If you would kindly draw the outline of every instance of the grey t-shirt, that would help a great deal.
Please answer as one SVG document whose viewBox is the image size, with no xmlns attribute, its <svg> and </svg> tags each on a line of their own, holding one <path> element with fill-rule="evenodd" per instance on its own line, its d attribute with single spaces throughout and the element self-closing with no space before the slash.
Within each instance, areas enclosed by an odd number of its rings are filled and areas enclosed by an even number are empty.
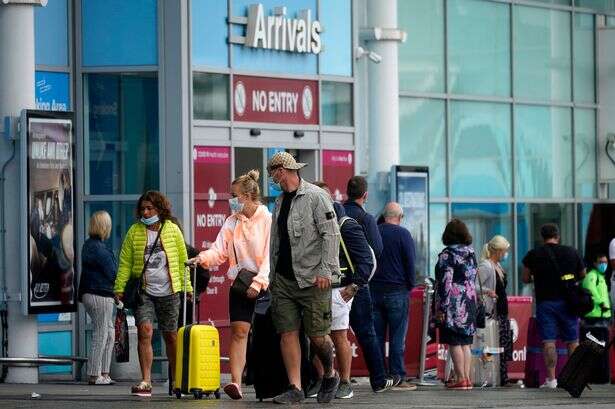
<svg viewBox="0 0 615 409">
<path fill-rule="evenodd" d="M 152 253 L 152 246 L 158 234 L 157 231 L 147 230 L 148 239 L 148 243 L 145 250 L 145 258 L 144 263 L 150 257 L 148 265 L 145 274 L 144 281 L 146 285 L 145 289 L 147 294 L 157 297 L 166 296 L 172 294 L 167 258 L 159 238 Z M 149 255 L 151 251 L 151 257 Z"/>
</svg>

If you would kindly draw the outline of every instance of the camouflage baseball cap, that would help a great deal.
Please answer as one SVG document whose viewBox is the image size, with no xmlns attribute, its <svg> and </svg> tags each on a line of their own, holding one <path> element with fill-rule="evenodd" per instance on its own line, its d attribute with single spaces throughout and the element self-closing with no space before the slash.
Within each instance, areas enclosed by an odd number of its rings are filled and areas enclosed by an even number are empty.
<svg viewBox="0 0 615 409">
<path fill-rule="evenodd" d="M 283 168 L 293 170 L 297 170 L 303 168 L 308 164 L 296 162 L 295 158 L 291 154 L 287 152 L 276 152 L 269 161 L 267 167 L 268 172 L 278 168 Z"/>
</svg>

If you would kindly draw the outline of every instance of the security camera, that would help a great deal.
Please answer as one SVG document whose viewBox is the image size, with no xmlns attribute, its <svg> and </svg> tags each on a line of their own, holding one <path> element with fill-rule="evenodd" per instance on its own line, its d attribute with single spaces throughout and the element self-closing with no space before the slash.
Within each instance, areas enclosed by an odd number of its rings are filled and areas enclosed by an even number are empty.
<svg viewBox="0 0 615 409">
<path fill-rule="evenodd" d="M 382 61 L 382 57 L 378 54 L 372 51 L 370 51 L 360 46 L 357 46 L 354 51 L 354 58 L 357 60 L 361 59 L 362 57 L 367 56 L 371 61 L 375 63 L 379 63 Z"/>
<path fill-rule="evenodd" d="M 376 63 L 380 63 L 382 60 L 382 56 L 372 51 L 371 50 L 368 54 L 368 58 L 373 62 Z"/>
</svg>

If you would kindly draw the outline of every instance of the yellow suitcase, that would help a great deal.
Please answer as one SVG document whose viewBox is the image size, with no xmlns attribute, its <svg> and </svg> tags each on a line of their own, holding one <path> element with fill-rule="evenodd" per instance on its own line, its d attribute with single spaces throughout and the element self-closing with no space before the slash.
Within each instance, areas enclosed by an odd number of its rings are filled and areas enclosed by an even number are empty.
<svg viewBox="0 0 615 409">
<path fill-rule="evenodd" d="M 216 398 L 220 399 L 220 356 L 219 333 L 215 327 L 208 325 L 188 325 L 179 329 L 176 356 L 176 364 L 174 388 L 174 392 L 177 398 L 181 398 L 182 394 L 193 394 L 195 399 L 201 399 L 203 395 L 208 396 L 213 393 Z"/>
<path fill-rule="evenodd" d="M 173 382 L 173 391 L 179 400 L 183 394 L 193 394 L 195 399 L 201 399 L 203 395 L 208 396 L 213 393 L 216 398 L 220 400 L 220 350 L 219 333 L 215 326 L 195 324 L 186 325 L 186 296 L 184 295 L 183 313 L 183 325 L 178 331 L 176 352 L 175 375 Z M 196 287 L 196 266 L 186 263 L 186 267 L 193 271 L 193 282 Z M 196 317 L 195 312 L 195 303 L 193 303 L 193 312 L 192 317 Z M 186 294 L 186 279 L 184 285 L 184 294 Z"/>
</svg>

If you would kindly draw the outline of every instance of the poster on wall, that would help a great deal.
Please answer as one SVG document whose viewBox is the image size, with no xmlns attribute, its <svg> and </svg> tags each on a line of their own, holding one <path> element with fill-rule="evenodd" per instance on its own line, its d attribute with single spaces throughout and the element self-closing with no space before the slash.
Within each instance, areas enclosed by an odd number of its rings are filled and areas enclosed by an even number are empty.
<svg viewBox="0 0 615 409">
<path fill-rule="evenodd" d="M 346 190 L 348 181 L 354 174 L 354 155 L 353 151 L 341 150 L 322 150 L 323 160 L 323 179 L 328 185 L 335 201 L 342 202 L 347 199 Z"/>
<path fill-rule="evenodd" d="M 54 113 L 43 111 L 25 111 L 23 116 L 26 145 L 25 189 L 27 220 L 27 239 L 24 244 L 27 254 L 27 313 L 76 312 L 75 265 L 74 196 L 74 162 L 73 117 L 72 113 Z"/>
<path fill-rule="evenodd" d="M 429 253 L 429 205 L 429 180 L 427 167 L 397 166 L 393 166 L 392 171 L 391 185 L 392 200 L 398 202 L 401 206 L 404 212 L 404 217 L 402 220 L 402 225 L 409 230 L 414 240 L 416 253 L 415 268 L 417 278 L 422 276 L 424 277 L 429 275 L 427 270 Z"/>
<path fill-rule="evenodd" d="M 194 209 L 195 213 L 194 224 L 194 247 L 200 250 L 204 250 L 211 247 L 230 212 L 228 202 L 230 197 L 231 169 L 231 152 L 229 147 L 199 146 L 193 147 L 194 195 Z M 227 276 L 228 262 L 223 265 L 210 269 L 210 280 L 205 296 L 207 302 L 201 302 L 201 322 L 213 321 L 216 326 L 228 326 L 228 293 L 231 283 Z"/>
</svg>

